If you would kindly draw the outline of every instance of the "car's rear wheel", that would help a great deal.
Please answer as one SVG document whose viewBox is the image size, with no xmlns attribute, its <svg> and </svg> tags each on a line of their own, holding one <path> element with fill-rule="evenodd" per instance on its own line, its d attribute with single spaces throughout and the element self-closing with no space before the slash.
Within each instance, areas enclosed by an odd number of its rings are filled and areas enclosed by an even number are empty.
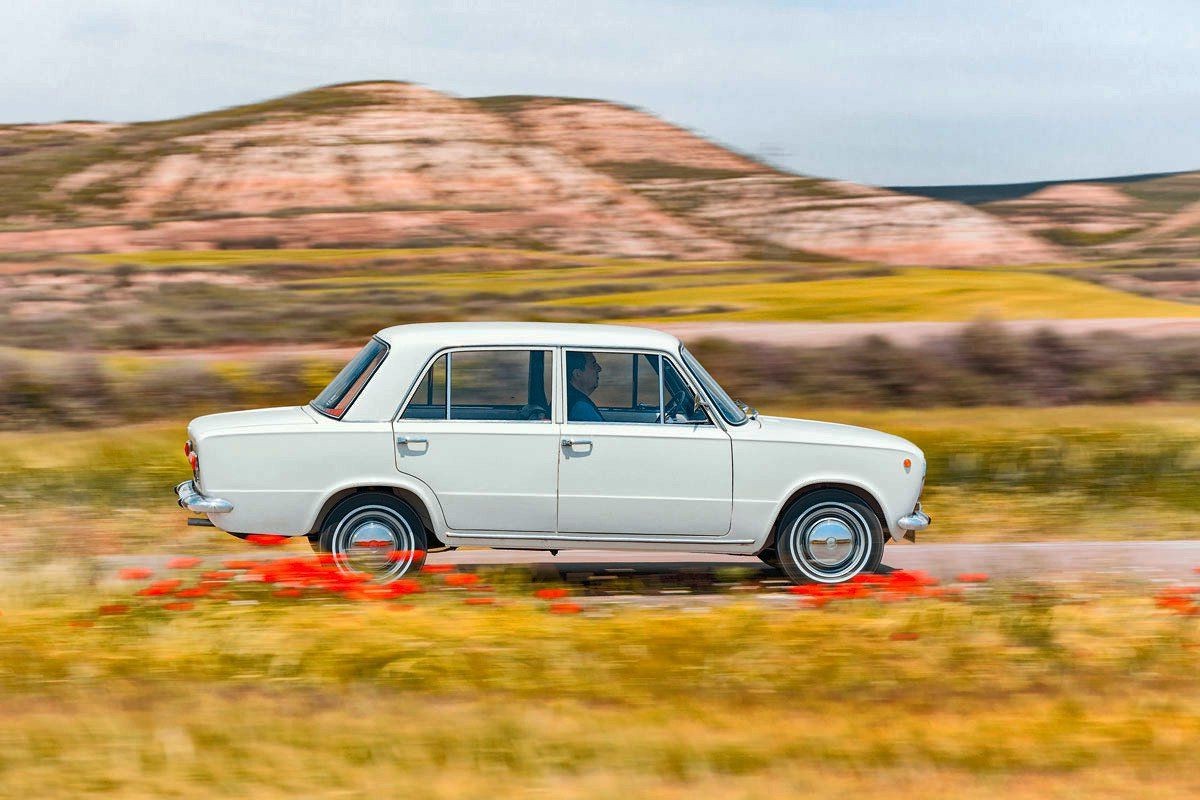
<svg viewBox="0 0 1200 800">
<path fill-rule="evenodd" d="M 344 571 L 369 574 L 383 582 L 391 581 L 411 572 L 417 572 L 424 563 L 427 547 L 426 533 L 419 517 L 411 507 L 394 496 L 373 492 L 354 495 L 339 503 L 328 516 L 319 535 L 317 545 L 319 552 L 333 555 L 336 567 Z"/>
<path fill-rule="evenodd" d="M 883 553 L 884 533 L 882 524 L 873 510 L 856 495 L 842 490 L 822 490 L 803 496 L 785 513 L 776 532 L 776 549 L 781 569 L 796 583 L 841 583 L 864 571 L 872 572 L 879 566 Z"/>
</svg>

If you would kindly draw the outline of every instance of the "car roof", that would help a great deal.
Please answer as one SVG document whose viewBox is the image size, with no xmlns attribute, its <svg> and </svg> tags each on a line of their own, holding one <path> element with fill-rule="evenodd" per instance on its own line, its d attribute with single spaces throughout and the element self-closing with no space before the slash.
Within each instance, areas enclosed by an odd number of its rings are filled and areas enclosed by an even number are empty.
<svg viewBox="0 0 1200 800">
<path fill-rule="evenodd" d="M 424 323 L 394 326 L 381 330 L 376 336 L 389 344 L 403 347 L 421 345 L 430 346 L 434 349 L 458 346 L 498 345 L 562 346 L 575 347 L 656 349 L 672 351 L 678 349 L 679 341 L 675 336 L 653 329 L 615 325 L 518 322 L 448 322 L 444 323 Z"/>
</svg>

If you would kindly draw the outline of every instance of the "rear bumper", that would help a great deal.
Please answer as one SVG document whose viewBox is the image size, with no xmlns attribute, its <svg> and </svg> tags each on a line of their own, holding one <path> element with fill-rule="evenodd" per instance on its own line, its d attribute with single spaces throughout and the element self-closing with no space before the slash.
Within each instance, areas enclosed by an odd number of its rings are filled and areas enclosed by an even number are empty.
<svg viewBox="0 0 1200 800">
<path fill-rule="evenodd" d="M 175 490 L 180 506 L 195 513 L 206 514 L 219 514 L 231 512 L 234 506 L 229 500 L 204 495 L 196 488 L 194 480 L 189 480 L 176 485 Z"/>
</svg>

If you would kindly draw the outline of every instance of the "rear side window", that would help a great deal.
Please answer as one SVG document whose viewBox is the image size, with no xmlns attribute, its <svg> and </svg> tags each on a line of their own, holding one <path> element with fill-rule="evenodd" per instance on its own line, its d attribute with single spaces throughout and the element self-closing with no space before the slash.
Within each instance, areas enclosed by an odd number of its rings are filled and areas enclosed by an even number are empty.
<svg viewBox="0 0 1200 800">
<path fill-rule="evenodd" d="M 320 413 L 338 419 L 342 417 L 373 375 L 388 353 L 388 346 L 379 339 L 372 339 L 342 370 L 311 404 Z"/>
<path fill-rule="evenodd" d="M 488 421 L 547 421 L 551 420 L 552 360 L 550 350 L 477 350 L 451 352 L 436 359 L 420 380 L 402 415 L 401 419 L 438 419 Z"/>
</svg>

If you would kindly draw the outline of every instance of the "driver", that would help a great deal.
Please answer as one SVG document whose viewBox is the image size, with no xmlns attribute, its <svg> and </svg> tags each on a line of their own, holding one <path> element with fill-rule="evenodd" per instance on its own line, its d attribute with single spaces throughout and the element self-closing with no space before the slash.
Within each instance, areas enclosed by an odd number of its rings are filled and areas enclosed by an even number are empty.
<svg viewBox="0 0 1200 800">
<path fill-rule="evenodd" d="M 592 352 L 568 351 L 566 355 L 566 368 L 568 379 L 567 395 L 568 421 L 593 422 L 602 422 L 605 420 L 590 397 L 598 385 L 601 368 Z"/>
</svg>

